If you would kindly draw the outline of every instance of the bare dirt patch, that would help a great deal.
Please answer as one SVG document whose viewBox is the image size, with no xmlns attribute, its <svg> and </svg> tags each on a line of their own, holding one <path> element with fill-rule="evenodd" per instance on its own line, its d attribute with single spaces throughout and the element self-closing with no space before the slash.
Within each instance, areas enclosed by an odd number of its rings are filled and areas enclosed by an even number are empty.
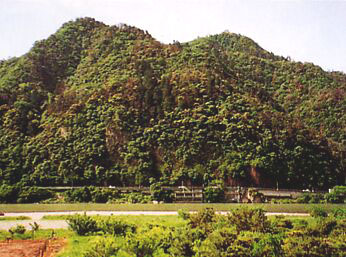
<svg viewBox="0 0 346 257">
<path fill-rule="evenodd" d="M 45 240 L 16 240 L 4 241 L 0 242 L 0 257 L 54 257 L 66 244 L 66 239 L 49 239 Z"/>
</svg>

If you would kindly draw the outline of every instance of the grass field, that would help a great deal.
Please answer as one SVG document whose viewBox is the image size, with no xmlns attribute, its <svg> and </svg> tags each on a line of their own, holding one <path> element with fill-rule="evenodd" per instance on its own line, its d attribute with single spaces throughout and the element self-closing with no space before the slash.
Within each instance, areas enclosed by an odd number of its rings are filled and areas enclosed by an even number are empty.
<svg viewBox="0 0 346 257">
<path fill-rule="evenodd" d="M 76 234 L 72 231 L 64 229 L 39 229 L 35 234 L 35 239 L 46 239 L 51 237 L 53 232 L 54 232 L 54 236 L 59 238 L 63 237 L 68 238 L 66 237 L 71 237 L 75 235 Z M 27 231 L 23 234 L 14 234 L 13 240 L 14 239 L 31 239 L 32 235 L 31 230 L 25 230 Z M 8 231 L 4 230 L 0 230 L 0 241 L 3 241 L 7 239 L 5 238 L 11 237 L 11 235 Z"/>
<path fill-rule="evenodd" d="M 31 220 L 31 218 L 26 216 L 7 216 L 3 217 L 0 217 L 0 221 L 11 221 L 26 220 Z"/>
<path fill-rule="evenodd" d="M 335 208 L 346 208 L 346 204 L 233 204 L 227 204 L 223 203 L 217 204 L 107 204 L 85 203 L 77 203 L 75 204 L 0 204 L 0 211 L 7 213 L 8 212 L 43 212 L 66 211 L 176 211 L 180 209 L 191 211 L 197 211 L 206 208 L 213 208 L 217 211 L 227 211 L 242 206 L 255 207 L 259 207 L 269 212 L 305 213 L 308 213 L 310 209 L 317 206 L 329 211 Z"/>
<path fill-rule="evenodd" d="M 79 236 L 75 234 L 69 236 L 67 236 L 68 242 L 67 246 L 63 250 L 63 251 L 58 254 L 57 257 L 78 257 L 82 256 L 86 248 L 90 247 L 91 243 L 92 245 L 97 237 L 98 236 Z"/>
</svg>

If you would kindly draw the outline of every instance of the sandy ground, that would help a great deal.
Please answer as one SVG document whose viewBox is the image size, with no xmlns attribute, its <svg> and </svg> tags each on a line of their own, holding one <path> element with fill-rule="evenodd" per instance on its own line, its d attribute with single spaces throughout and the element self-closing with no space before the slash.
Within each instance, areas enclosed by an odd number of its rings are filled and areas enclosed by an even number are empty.
<svg viewBox="0 0 346 257">
<path fill-rule="evenodd" d="M 5 213 L 5 216 L 26 216 L 31 218 L 31 220 L 17 221 L 0 221 L 0 230 L 7 230 L 12 227 L 18 224 L 24 225 L 27 229 L 31 229 L 29 223 L 37 222 L 40 226 L 40 228 L 45 229 L 51 228 L 52 229 L 57 229 L 61 228 L 65 229 L 69 227 L 65 220 L 41 220 L 43 216 L 54 215 L 65 215 L 82 214 L 86 213 L 88 215 L 123 215 L 127 216 L 132 215 L 177 215 L 177 211 L 89 211 L 85 212 L 79 211 L 67 211 L 65 212 L 36 212 L 14 213 Z M 309 214 L 303 213 L 266 213 L 267 216 L 279 215 L 292 216 L 309 216 Z M 229 212 L 216 212 L 224 215 Z"/>
<path fill-rule="evenodd" d="M 52 257 L 56 255 L 56 253 L 60 251 L 66 244 L 66 239 L 52 239 L 50 240 L 13 240 L 0 242 L 0 257 L 37 257 L 41 256 L 48 257 Z"/>
</svg>

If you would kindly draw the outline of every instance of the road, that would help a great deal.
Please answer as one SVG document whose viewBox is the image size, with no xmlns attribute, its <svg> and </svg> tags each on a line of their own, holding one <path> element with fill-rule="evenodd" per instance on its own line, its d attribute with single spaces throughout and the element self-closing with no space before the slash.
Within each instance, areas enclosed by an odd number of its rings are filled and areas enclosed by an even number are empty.
<svg viewBox="0 0 346 257">
<path fill-rule="evenodd" d="M 31 229 L 31 226 L 28 224 L 35 222 L 39 224 L 41 229 L 67 229 L 69 224 L 64 220 L 42 220 L 42 216 L 55 215 L 65 215 L 82 214 L 86 213 L 88 215 L 127 215 L 125 216 L 134 215 L 148 215 L 152 216 L 157 215 L 163 216 L 164 215 L 177 215 L 177 211 L 88 211 L 84 212 L 80 211 L 67 211 L 63 212 L 34 212 L 12 213 L 6 213 L 5 215 L 10 217 L 25 216 L 32 218 L 30 220 L 16 221 L 0 221 L 0 230 L 7 230 L 12 227 L 18 224 L 24 225 L 27 229 Z M 265 214 L 268 216 L 278 215 L 293 216 L 310 216 L 306 213 L 277 213 L 269 212 Z M 229 212 L 223 211 L 217 213 L 225 215 Z"/>
</svg>

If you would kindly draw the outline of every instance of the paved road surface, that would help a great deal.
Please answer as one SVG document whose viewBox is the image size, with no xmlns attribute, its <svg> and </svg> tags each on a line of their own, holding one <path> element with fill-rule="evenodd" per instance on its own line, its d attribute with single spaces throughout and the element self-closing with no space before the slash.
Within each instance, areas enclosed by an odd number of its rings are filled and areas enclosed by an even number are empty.
<svg viewBox="0 0 346 257">
<path fill-rule="evenodd" d="M 61 228 L 65 229 L 69 227 L 65 220 L 42 220 L 42 216 L 55 215 L 65 215 L 82 214 L 86 213 L 88 215 L 127 215 L 125 216 L 132 215 L 177 215 L 177 211 L 89 211 L 85 212 L 79 211 L 67 211 L 65 212 L 35 212 L 13 213 L 5 213 L 6 216 L 26 216 L 31 218 L 31 220 L 17 221 L 0 221 L 0 230 L 7 230 L 12 227 L 18 224 L 24 225 L 27 229 L 31 229 L 29 223 L 37 222 L 40 226 L 40 228 L 45 229 L 51 228 L 52 229 L 57 229 Z M 277 215 L 296 216 L 310 216 L 306 213 L 266 213 L 267 216 Z M 224 215 L 229 212 L 216 212 Z"/>
</svg>

